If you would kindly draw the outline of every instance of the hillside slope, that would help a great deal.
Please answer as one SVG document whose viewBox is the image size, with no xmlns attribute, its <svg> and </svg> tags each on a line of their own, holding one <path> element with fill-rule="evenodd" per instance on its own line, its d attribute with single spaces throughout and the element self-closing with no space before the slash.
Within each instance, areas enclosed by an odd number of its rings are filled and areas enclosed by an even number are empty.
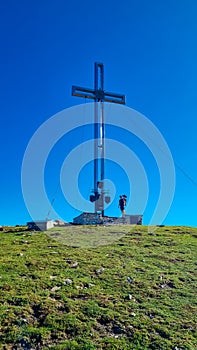
<svg viewBox="0 0 197 350">
<path fill-rule="evenodd" d="M 113 226 L 108 227 L 70 227 L 50 232 L 56 238 L 64 236 L 64 240 L 54 240 L 45 233 L 33 232 L 0 233 L 0 349 L 106 349 L 193 350 L 197 349 L 196 315 L 197 307 L 196 293 L 197 279 L 197 229 L 186 227 L 158 227 L 154 232 L 148 232 L 147 227 Z M 83 235 L 83 245 L 79 240 Z"/>
</svg>

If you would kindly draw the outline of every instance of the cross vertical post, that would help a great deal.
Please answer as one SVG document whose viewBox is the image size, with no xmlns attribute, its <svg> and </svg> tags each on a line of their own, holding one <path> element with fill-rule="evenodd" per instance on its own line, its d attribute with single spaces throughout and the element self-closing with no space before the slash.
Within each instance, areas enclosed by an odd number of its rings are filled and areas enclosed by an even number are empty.
<svg viewBox="0 0 197 350">
<path fill-rule="evenodd" d="M 95 202 L 95 212 L 101 211 L 102 216 L 104 216 L 104 197 L 105 193 L 104 184 L 104 107 L 103 103 L 104 81 L 104 67 L 102 63 L 98 63 L 96 62 L 94 67 L 95 71 L 95 86 L 94 86 L 96 93 L 95 104 L 95 108 L 94 131 L 95 129 L 94 136 L 95 134 L 94 143 L 94 160 L 95 164 L 94 169 L 94 190 L 95 198 L 99 197 Z M 99 163 L 99 156 L 98 152 L 100 148 L 100 182 L 99 179 L 98 173 Z M 98 193 L 98 182 L 101 186 L 101 194 Z M 98 103 L 100 101 L 100 109 Z"/>
<path fill-rule="evenodd" d="M 120 104 L 125 104 L 125 96 L 120 94 L 116 94 L 109 92 L 105 92 L 104 87 L 104 67 L 103 63 L 99 63 L 95 62 L 94 67 L 94 89 L 90 89 L 76 86 L 72 86 L 72 96 L 85 97 L 83 98 L 93 99 L 95 103 L 94 104 L 94 190 L 93 188 L 94 196 L 90 195 L 90 200 L 95 203 L 95 213 L 101 212 L 102 218 L 104 215 L 105 189 L 104 190 L 105 167 L 105 133 L 104 110 L 104 102 L 108 102 Z M 100 178 L 99 175 L 99 159 L 100 161 Z M 101 193 L 99 193 L 99 188 L 101 188 Z M 99 155 L 99 148 L 100 150 L 100 158 Z M 99 103 L 100 101 L 100 109 L 99 107 Z"/>
<path fill-rule="evenodd" d="M 97 212 L 96 203 L 97 203 L 98 195 L 98 177 L 98 150 L 99 152 L 98 145 L 98 135 L 99 137 L 98 128 L 98 99 L 95 95 L 94 106 L 94 194 L 96 199 L 95 202 L 95 212 Z M 98 70 L 97 63 L 95 63 L 94 72 L 94 91 L 98 91 Z"/>
</svg>

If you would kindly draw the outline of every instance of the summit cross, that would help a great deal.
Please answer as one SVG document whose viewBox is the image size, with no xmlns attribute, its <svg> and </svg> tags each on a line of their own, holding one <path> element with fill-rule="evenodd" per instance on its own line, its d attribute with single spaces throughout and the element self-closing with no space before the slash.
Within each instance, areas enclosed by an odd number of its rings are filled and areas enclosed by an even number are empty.
<svg viewBox="0 0 197 350">
<path fill-rule="evenodd" d="M 90 196 L 90 201 L 95 203 L 95 213 L 101 212 L 103 218 L 104 215 L 104 201 L 108 202 L 107 201 L 105 196 L 104 185 L 105 156 L 105 144 L 104 140 L 105 136 L 104 111 L 104 102 L 107 102 L 121 104 L 125 104 L 125 95 L 114 93 L 104 91 L 104 67 L 103 63 L 97 63 L 97 61 L 94 65 L 94 89 L 92 89 L 76 86 L 72 86 L 72 96 L 82 97 L 84 98 L 93 99 L 95 103 L 94 110 L 94 188 L 93 193 L 95 194 Z M 99 166 L 99 154 L 98 156 L 99 148 L 101 152 L 100 157 L 100 181 L 99 178 L 99 174 L 98 170 Z M 100 102 L 100 119 L 99 121 L 98 114 L 98 102 Z M 101 194 L 99 194 L 98 188 L 101 188 Z"/>
</svg>

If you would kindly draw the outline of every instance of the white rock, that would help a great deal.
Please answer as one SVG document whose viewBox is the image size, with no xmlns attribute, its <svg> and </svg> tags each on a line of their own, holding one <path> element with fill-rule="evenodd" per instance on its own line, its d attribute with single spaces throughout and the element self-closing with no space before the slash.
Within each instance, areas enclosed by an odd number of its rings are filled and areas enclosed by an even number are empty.
<svg viewBox="0 0 197 350">
<path fill-rule="evenodd" d="M 28 323 L 28 320 L 26 318 L 22 318 L 22 320 L 24 323 Z"/>
<path fill-rule="evenodd" d="M 83 289 L 83 287 L 81 286 L 76 286 L 76 289 L 80 290 L 78 289 Z"/>
<path fill-rule="evenodd" d="M 61 289 L 61 287 L 55 286 L 50 290 L 53 292 L 57 291 Z"/>
<path fill-rule="evenodd" d="M 75 262 L 69 267 L 74 268 L 76 267 L 80 264 L 77 262 Z"/>
<path fill-rule="evenodd" d="M 70 279 L 68 278 L 64 281 L 64 285 L 69 285 L 73 283 L 74 282 Z"/>
<path fill-rule="evenodd" d="M 103 272 L 104 270 L 104 268 L 102 266 L 100 269 L 96 270 L 96 273 L 99 274 Z"/>
<path fill-rule="evenodd" d="M 57 278 L 57 276 L 50 275 L 50 279 L 52 280 Z"/>
</svg>

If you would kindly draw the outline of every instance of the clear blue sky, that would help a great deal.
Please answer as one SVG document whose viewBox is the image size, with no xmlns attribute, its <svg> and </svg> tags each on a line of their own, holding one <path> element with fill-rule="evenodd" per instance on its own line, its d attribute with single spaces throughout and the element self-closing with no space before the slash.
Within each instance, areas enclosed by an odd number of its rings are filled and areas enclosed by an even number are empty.
<svg viewBox="0 0 197 350">
<path fill-rule="evenodd" d="M 0 95 L 1 105 L 0 170 L 0 225 L 13 225 L 23 223 L 31 219 L 24 204 L 21 188 L 21 166 L 24 153 L 31 136 L 43 122 L 61 110 L 84 102 L 80 99 L 71 96 L 71 88 L 72 84 L 93 87 L 93 65 L 96 60 L 105 64 L 105 84 L 106 90 L 125 94 L 127 98 L 127 105 L 142 113 L 154 123 L 163 135 L 171 151 L 176 165 L 176 189 L 173 203 L 164 223 L 172 225 L 188 225 L 197 226 L 196 204 L 197 194 L 197 154 L 196 149 L 197 115 L 197 3 L 193 0 L 159 0 L 151 0 L 95 1 L 31 0 L 5 0 L 0 3 L 1 64 Z M 76 213 L 57 195 L 56 204 L 65 214 L 64 218 L 69 221 Z M 49 197 L 52 197 L 57 185 L 57 177 L 51 173 L 51 177 L 46 178 Z M 152 209 L 150 202 L 144 217 L 146 223 Z M 148 175 L 151 183 L 151 169 L 149 169 Z M 58 153 L 64 152 L 59 144 Z M 143 166 L 151 167 L 151 162 Z M 137 141 L 134 150 L 137 154 Z M 154 198 L 154 185 L 151 194 Z M 56 165 L 52 156 L 54 170 Z"/>
</svg>

